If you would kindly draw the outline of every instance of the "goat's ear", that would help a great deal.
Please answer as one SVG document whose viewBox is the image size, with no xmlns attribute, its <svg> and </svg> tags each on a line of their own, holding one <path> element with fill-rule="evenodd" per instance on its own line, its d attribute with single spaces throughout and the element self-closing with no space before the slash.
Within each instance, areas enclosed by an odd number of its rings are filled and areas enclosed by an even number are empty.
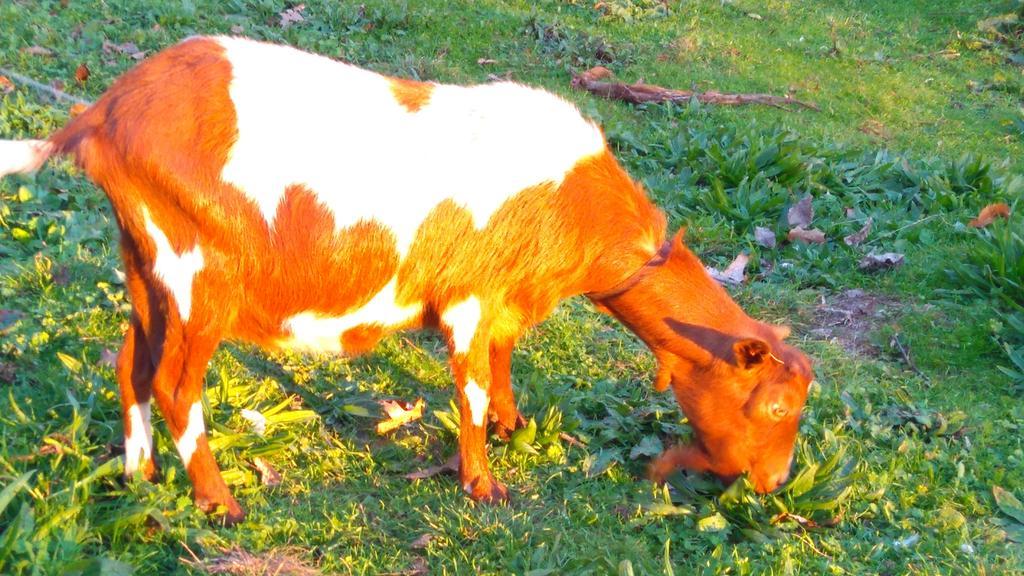
<svg viewBox="0 0 1024 576">
<path fill-rule="evenodd" d="M 685 247 L 685 235 L 687 230 L 686 227 L 682 227 L 676 232 L 671 241 L 672 247 L 673 252 L 678 252 L 681 247 Z"/>
<path fill-rule="evenodd" d="M 754 338 L 747 338 L 736 341 L 733 346 L 737 366 L 743 369 L 752 369 L 762 364 L 771 355 L 771 350 L 768 344 L 762 340 Z"/>
</svg>

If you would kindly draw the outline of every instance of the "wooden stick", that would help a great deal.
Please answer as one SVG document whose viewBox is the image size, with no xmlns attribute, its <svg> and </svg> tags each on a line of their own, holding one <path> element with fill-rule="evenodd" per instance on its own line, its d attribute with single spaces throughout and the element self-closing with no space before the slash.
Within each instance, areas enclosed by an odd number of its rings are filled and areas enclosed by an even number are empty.
<svg viewBox="0 0 1024 576">
<path fill-rule="evenodd" d="M 919 369 L 911 357 L 908 350 L 904 346 L 899 339 L 900 335 L 897 333 L 892 336 L 890 345 L 898 350 L 905 362 L 912 371 L 923 379 L 927 383 L 931 383 L 930 378 Z"/>
<path fill-rule="evenodd" d="M 790 111 L 790 105 L 817 111 L 821 110 L 816 104 L 794 99 L 788 96 L 782 97 L 766 94 L 732 94 L 713 91 L 698 92 L 668 88 L 642 83 L 627 84 L 610 80 L 614 75 L 606 68 L 598 66 L 574 76 L 572 86 L 606 98 L 622 100 L 634 104 L 670 102 L 687 102 L 694 98 L 703 103 L 710 104 L 735 106 L 753 104 L 767 105 Z"/>
<path fill-rule="evenodd" d="M 92 104 L 91 102 L 66 93 L 51 86 L 39 82 L 18 73 L 8 70 L 4 68 L 0 68 L 0 74 L 9 78 L 18 83 L 23 84 L 57 101 L 67 101 L 88 106 Z"/>
</svg>

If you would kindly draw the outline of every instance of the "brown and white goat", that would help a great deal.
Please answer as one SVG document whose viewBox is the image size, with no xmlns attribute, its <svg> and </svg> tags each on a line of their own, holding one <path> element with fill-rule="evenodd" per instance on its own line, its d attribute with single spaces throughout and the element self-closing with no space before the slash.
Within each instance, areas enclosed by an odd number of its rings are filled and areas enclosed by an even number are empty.
<svg viewBox="0 0 1024 576">
<path fill-rule="evenodd" d="M 679 238 L 665 242 L 665 218 L 613 158 L 599 128 L 582 117 L 574 106 L 548 93 L 509 82 L 463 87 L 395 79 L 289 48 L 229 37 L 195 37 L 158 53 L 121 77 L 95 104 L 46 141 L 0 141 L 0 175 L 37 169 L 52 154 L 70 154 L 109 198 L 120 230 L 127 289 L 134 309 L 117 365 L 126 437 L 125 472 L 154 476 L 149 404 L 154 395 L 193 484 L 196 502 L 206 510 L 225 505 L 229 522 L 245 515 L 225 484 L 207 443 L 200 397 L 207 364 L 222 339 L 243 340 L 263 346 L 356 354 L 368 351 L 389 331 L 417 327 L 439 328 L 447 340 L 461 415 L 459 447 L 461 485 L 475 500 L 506 500 L 508 490 L 489 473 L 485 446 L 488 420 L 503 434 L 521 423 L 510 382 L 510 354 L 517 339 L 567 297 L 585 293 L 622 321 L 650 346 L 659 361 L 658 390 L 671 384 L 695 431 L 694 445 L 669 451 L 654 468 L 658 476 L 679 465 L 731 477 L 749 471 L 758 490 L 770 491 L 786 479 L 811 372 L 807 357 L 782 342 L 783 331 L 750 319 L 709 276 Z"/>
</svg>

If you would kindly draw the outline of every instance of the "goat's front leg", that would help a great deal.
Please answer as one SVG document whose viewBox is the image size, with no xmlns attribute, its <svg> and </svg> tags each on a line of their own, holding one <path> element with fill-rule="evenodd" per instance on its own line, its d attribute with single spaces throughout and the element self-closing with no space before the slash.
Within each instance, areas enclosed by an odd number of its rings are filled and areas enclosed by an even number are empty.
<svg viewBox="0 0 1024 576">
<path fill-rule="evenodd" d="M 649 468 L 649 477 L 653 482 L 661 484 L 673 473 L 682 468 L 696 472 L 702 472 L 710 470 L 710 465 L 704 452 L 698 447 L 691 445 L 677 445 L 668 449 L 652 462 Z"/>
<path fill-rule="evenodd" d="M 524 426 L 526 422 L 516 405 L 511 379 L 511 359 L 514 342 L 492 342 L 490 346 L 491 394 L 488 410 L 488 418 L 494 425 L 494 431 L 502 438 L 507 440 L 513 431 Z"/>
<path fill-rule="evenodd" d="M 153 381 L 153 392 L 192 484 L 196 506 L 210 514 L 222 505 L 227 510 L 223 519 L 224 524 L 233 524 L 243 520 L 245 514 L 231 493 L 211 452 L 206 433 L 201 397 L 206 366 L 220 342 L 215 330 L 195 328 L 190 325 L 183 329 L 176 323 L 167 331 L 163 346 L 163 350 Z"/>
<path fill-rule="evenodd" d="M 508 500 L 508 490 L 493 477 L 488 468 L 486 445 L 487 439 L 486 429 L 491 383 L 490 352 L 490 338 L 485 308 L 477 298 L 471 296 L 447 309 L 442 315 L 442 324 L 448 336 L 452 370 L 457 393 L 460 413 L 460 428 L 459 447 L 460 467 L 459 474 L 462 487 L 474 500 L 490 503 L 496 503 Z"/>
</svg>

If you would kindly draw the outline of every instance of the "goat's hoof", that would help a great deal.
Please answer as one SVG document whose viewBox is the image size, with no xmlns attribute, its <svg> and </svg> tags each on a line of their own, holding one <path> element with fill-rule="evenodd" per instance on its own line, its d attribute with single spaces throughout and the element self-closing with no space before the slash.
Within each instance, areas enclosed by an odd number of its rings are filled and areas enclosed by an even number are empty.
<svg viewBox="0 0 1024 576">
<path fill-rule="evenodd" d="M 233 497 L 229 497 L 223 502 L 215 501 L 211 499 L 197 498 L 195 503 L 197 507 L 207 514 L 211 516 L 211 518 L 225 526 L 232 526 L 244 520 L 246 513 Z"/>
<path fill-rule="evenodd" d="M 161 479 L 160 469 L 154 460 L 147 460 L 139 465 L 139 469 L 129 472 L 126 468 L 122 477 L 126 483 L 134 481 L 137 478 L 145 482 L 152 483 L 158 483 Z"/>
<path fill-rule="evenodd" d="M 467 487 L 467 491 L 472 499 L 478 502 L 490 505 L 496 505 L 508 503 L 510 499 L 508 489 L 501 483 L 488 474 L 487 476 L 478 478 L 471 486 Z"/>
<path fill-rule="evenodd" d="M 527 421 L 517 409 L 514 418 L 507 418 L 503 419 L 497 416 L 492 416 L 491 420 L 493 423 L 493 431 L 501 440 L 505 441 L 509 440 L 513 432 L 527 425 Z"/>
</svg>

